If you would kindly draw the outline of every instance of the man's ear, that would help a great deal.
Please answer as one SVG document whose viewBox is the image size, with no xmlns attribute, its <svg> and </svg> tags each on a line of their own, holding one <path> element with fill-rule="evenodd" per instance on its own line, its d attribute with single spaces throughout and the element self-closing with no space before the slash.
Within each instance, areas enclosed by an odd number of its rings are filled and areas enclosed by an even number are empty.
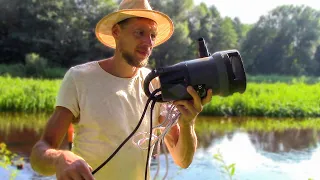
<svg viewBox="0 0 320 180">
<path fill-rule="evenodd" d="M 117 24 L 115 24 L 112 28 L 112 34 L 114 38 L 114 39 L 118 39 L 119 38 L 121 29 L 119 25 Z"/>
</svg>

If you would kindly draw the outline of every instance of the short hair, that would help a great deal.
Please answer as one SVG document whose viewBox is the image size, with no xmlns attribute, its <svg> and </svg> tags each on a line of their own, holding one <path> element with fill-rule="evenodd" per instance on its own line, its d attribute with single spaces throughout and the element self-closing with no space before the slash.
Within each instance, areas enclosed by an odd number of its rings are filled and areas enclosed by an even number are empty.
<svg viewBox="0 0 320 180">
<path fill-rule="evenodd" d="M 126 18 L 128 19 L 125 19 L 117 23 L 121 28 L 124 28 L 128 22 L 130 18 Z"/>
</svg>

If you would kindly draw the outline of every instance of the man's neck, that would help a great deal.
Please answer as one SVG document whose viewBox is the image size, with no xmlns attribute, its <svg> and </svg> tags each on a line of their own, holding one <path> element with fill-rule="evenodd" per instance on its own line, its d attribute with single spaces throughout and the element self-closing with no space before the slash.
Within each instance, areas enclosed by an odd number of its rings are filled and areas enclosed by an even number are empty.
<svg viewBox="0 0 320 180">
<path fill-rule="evenodd" d="M 136 75 L 137 72 L 139 68 L 135 67 L 132 66 L 127 63 L 126 62 L 122 57 L 116 54 L 114 56 L 106 60 L 100 61 L 99 63 L 102 69 L 103 69 L 107 72 L 115 76 L 122 78 L 130 78 Z"/>
</svg>

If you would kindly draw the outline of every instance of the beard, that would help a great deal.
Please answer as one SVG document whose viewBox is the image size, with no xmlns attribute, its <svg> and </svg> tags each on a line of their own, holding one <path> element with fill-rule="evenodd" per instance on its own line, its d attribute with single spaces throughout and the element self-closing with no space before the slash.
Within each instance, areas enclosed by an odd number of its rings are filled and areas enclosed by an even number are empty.
<svg viewBox="0 0 320 180">
<path fill-rule="evenodd" d="M 123 51 L 121 52 L 122 56 L 128 64 L 134 67 L 141 68 L 141 67 L 145 67 L 148 63 L 148 58 L 145 59 L 141 61 L 132 54 L 126 51 Z"/>
</svg>

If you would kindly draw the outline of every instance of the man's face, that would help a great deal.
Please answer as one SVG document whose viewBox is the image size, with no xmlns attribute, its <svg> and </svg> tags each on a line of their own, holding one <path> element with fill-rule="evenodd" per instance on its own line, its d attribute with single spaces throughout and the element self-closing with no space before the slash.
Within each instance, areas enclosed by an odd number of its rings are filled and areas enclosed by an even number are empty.
<svg viewBox="0 0 320 180">
<path fill-rule="evenodd" d="M 118 48 L 122 56 L 126 61 L 130 65 L 136 67 L 145 67 L 148 63 L 148 59 L 151 54 L 153 47 L 155 43 L 157 28 L 157 24 L 153 21 L 149 19 L 143 18 L 132 18 L 127 20 L 127 21 L 124 25 L 120 27 L 120 32 Z"/>
</svg>

